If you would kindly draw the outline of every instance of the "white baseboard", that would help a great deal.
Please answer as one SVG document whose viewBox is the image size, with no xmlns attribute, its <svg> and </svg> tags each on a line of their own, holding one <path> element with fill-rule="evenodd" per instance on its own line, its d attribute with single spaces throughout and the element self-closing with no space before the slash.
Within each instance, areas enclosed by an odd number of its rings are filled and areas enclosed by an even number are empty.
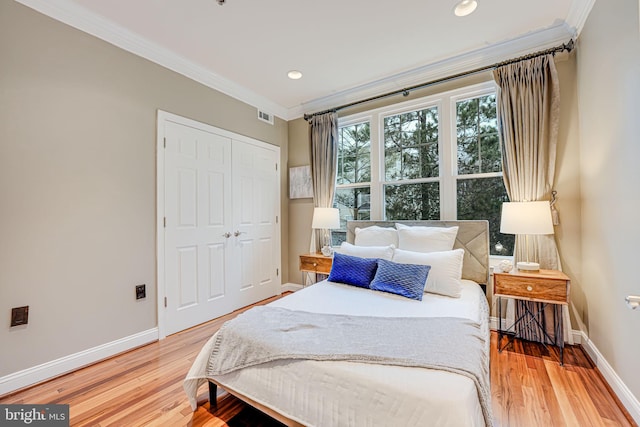
<svg viewBox="0 0 640 427">
<path fill-rule="evenodd" d="M 609 385 L 636 423 L 640 425 L 640 401 L 633 394 L 596 347 L 586 334 L 580 332 L 581 336 L 582 346 L 586 352 L 590 357 Z"/>
<path fill-rule="evenodd" d="M 281 284 L 281 291 L 283 292 L 292 291 L 290 292 L 295 292 L 303 288 L 303 286 L 299 284 L 291 283 Z"/>
<path fill-rule="evenodd" d="M 582 346 L 585 351 L 593 361 L 600 372 L 618 398 L 629 413 L 636 423 L 640 424 L 640 401 L 633 394 L 592 342 L 583 331 L 576 330 L 572 330 L 573 339 L 575 344 Z M 492 330 L 496 330 L 498 323 L 496 317 L 490 317 L 490 326 Z"/>
<path fill-rule="evenodd" d="M 73 354 L 29 368 L 10 374 L 0 378 L 0 396 L 7 394 L 12 392 L 64 374 L 132 349 L 158 340 L 158 329 L 154 328 Z"/>
</svg>

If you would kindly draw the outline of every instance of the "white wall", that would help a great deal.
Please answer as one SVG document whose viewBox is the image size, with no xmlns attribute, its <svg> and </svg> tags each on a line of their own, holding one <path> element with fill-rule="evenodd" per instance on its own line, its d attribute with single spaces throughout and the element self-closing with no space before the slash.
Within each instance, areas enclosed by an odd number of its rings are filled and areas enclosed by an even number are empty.
<svg viewBox="0 0 640 427">
<path fill-rule="evenodd" d="M 578 41 L 578 87 L 580 134 L 580 161 L 582 200 L 582 288 L 586 301 L 583 315 L 589 338 L 638 400 L 640 397 L 640 310 L 632 311 L 626 308 L 624 297 L 629 294 L 640 294 L 640 279 L 638 267 L 640 236 L 640 35 L 638 0 L 602 0 L 596 2 Z"/>
</svg>

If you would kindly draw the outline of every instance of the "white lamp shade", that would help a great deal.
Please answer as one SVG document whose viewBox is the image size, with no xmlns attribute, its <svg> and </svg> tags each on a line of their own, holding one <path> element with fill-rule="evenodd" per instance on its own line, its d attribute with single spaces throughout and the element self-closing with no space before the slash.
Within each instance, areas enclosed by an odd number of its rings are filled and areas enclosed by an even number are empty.
<svg viewBox="0 0 640 427">
<path fill-rule="evenodd" d="M 336 229 L 340 227 L 340 221 L 339 210 L 336 208 L 322 208 L 316 207 L 313 214 L 312 227 L 314 229 Z"/>
<path fill-rule="evenodd" d="M 550 205 L 548 201 L 534 201 L 532 202 L 506 202 L 502 204 L 502 211 L 500 232 L 507 234 L 530 235 L 536 235 L 553 234 L 554 230 L 551 215 Z"/>
</svg>

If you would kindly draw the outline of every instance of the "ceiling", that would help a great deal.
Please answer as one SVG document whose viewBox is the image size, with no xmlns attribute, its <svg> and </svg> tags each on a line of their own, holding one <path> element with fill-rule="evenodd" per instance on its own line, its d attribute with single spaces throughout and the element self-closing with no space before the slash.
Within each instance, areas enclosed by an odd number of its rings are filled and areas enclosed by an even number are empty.
<svg viewBox="0 0 640 427">
<path fill-rule="evenodd" d="M 286 120 L 313 112 L 475 68 L 561 44 L 578 35 L 595 0 L 478 0 L 477 10 L 467 17 L 456 17 L 453 12 L 457 0 L 273 0 L 228 0 L 221 6 L 214 0 L 16 0 L 41 12 Z M 301 80 L 290 80 L 286 73 L 294 68 L 304 73 Z"/>
</svg>

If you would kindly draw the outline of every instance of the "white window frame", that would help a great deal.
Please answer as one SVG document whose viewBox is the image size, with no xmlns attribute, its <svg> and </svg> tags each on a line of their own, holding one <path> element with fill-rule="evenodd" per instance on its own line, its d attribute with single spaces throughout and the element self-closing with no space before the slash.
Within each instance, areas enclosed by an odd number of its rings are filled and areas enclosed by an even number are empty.
<svg viewBox="0 0 640 427">
<path fill-rule="evenodd" d="M 374 166 L 374 161 L 380 161 L 375 154 L 374 156 L 373 139 L 370 135 L 370 153 L 371 181 L 367 182 L 359 182 L 348 184 L 344 184 L 336 185 L 336 189 L 346 189 L 368 187 L 370 188 L 370 217 L 373 219 L 378 218 L 379 212 L 377 208 L 380 200 L 374 199 L 373 182 L 379 179 L 379 173 Z M 369 122 L 370 126 L 370 130 L 374 130 L 374 124 L 372 121 L 372 115 L 368 112 L 364 112 L 339 119 L 339 127 L 344 127 Z"/>
<path fill-rule="evenodd" d="M 372 144 L 372 152 L 376 148 L 378 159 L 377 167 L 380 179 L 377 184 L 377 189 L 379 200 L 379 206 L 380 216 L 375 218 L 386 219 L 384 201 L 384 186 L 387 184 L 395 185 L 410 184 L 415 184 L 429 182 L 439 182 L 440 206 L 440 213 L 442 219 L 443 189 L 442 185 L 443 145 L 443 132 L 442 121 L 443 101 L 440 95 L 435 95 L 416 100 L 381 108 L 377 110 L 377 138 L 376 145 Z M 385 163 L 384 150 L 384 119 L 391 116 L 418 110 L 434 108 L 435 106 L 438 110 L 438 137 L 439 177 L 420 178 L 394 181 L 386 181 L 384 167 Z"/>
<path fill-rule="evenodd" d="M 479 97 L 496 93 L 497 87 L 493 81 L 482 83 L 421 98 L 371 110 L 365 112 L 339 118 L 339 127 L 347 126 L 369 121 L 370 125 L 371 167 L 371 181 L 367 183 L 362 183 L 339 185 L 335 188 L 351 188 L 369 185 L 370 189 L 370 214 L 372 220 L 378 220 L 385 219 L 384 196 L 384 184 L 399 184 L 429 182 L 440 181 L 440 220 L 455 220 L 457 216 L 457 179 L 485 178 L 502 176 L 502 172 L 458 175 L 457 154 L 456 103 L 461 100 Z M 439 178 L 425 178 L 397 181 L 386 181 L 384 171 L 384 118 L 390 116 L 416 110 L 431 108 L 435 106 L 439 109 L 438 132 Z"/>
<path fill-rule="evenodd" d="M 480 97 L 497 93 L 497 87 L 493 81 L 466 88 L 453 91 L 450 97 L 450 108 L 451 126 L 450 133 L 452 140 L 451 148 L 452 164 L 451 181 L 452 179 L 453 204 L 450 208 L 452 214 L 450 219 L 457 219 L 457 181 L 460 179 L 474 179 L 481 178 L 502 177 L 504 172 L 492 172 L 458 175 L 457 152 L 458 143 L 457 136 L 457 131 L 455 118 L 457 113 L 455 104 L 459 101 Z"/>
</svg>

